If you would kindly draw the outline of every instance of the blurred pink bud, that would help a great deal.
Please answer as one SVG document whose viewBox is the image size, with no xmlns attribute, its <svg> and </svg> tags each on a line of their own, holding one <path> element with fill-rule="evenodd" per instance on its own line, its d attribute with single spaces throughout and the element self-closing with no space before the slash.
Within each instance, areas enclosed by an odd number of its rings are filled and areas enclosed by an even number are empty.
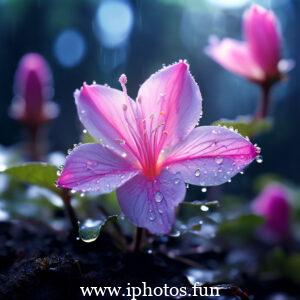
<svg viewBox="0 0 300 300">
<path fill-rule="evenodd" d="M 56 117 L 58 113 L 58 108 L 56 104 L 50 101 L 53 93 L 51 71 L 45 59 L 41 55 L 34 53 L 29 53 L 22 57 L 17 69 L 15 76 L 15 81 L 14 88 L 15 96 L 11 108 L 11 114 L 14 118 L 31 126 L 36 126 Z"/>
<path fill-rule="evenodd" d="M 293 66 L 292 60 L 281 60 L 281 38 L 278 26 L 277 18 L 271 10 L 267 10 L 258 5 L 253 5 L 244 13 L 243 20 L 243 25 L 245 40 L 242 42 L 227 38 L 220 41 L 215 39 L 206 49 L 206 53 L 222 66 L 228 70 L 255 82 L 262 83 L 277 81 L 281 79 L 283 74 L 289 71 Z"/>
<path fill-rule="evenodd" d="M 266 222 L 263 227 L 261 232 L 265 240 L 272 241 L 280 241 L 288 239 L 290 236 L 290 226 L 291 208 L 290 204 L 288 200 L 287 192 L 284 187 L 278 184 L 269 184 L 253 202 L 252 205 L 252 210 L 255 214 L 263 216 L 265 218 Z"/>
</svg>

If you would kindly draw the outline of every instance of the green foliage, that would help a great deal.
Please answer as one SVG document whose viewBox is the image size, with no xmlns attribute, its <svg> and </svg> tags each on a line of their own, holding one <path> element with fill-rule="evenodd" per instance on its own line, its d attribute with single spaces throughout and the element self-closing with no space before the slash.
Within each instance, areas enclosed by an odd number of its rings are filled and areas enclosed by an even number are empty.
<svg viewBox="0 0 300 300">
<path fill-rule="evenodd" d="M 36 185 L 53 191 L 58 193 L 59 191 L 55 184 L 58 176 L 57 173 L 58 170 L 56 166 L 50 164 L 44 163 L 33 162 L 31 163 L 24 163 L 19 165 L 15 165 L 7 168 L 4 171 L 0 172 L 9 176 L 14 180 L 22 182 L 28 184 Z"/>
<path fill-rule="evenodd" d="M 266 256 L 266 259 L 264 269 L 265 272 L 270 272 L 275 274 L 279 277 L 286 277 L 292 280 L 297 283 L 300 283 L 300 253 L 296 253 L 289 255 L 284 252 L 281 248 L 276 248 Z"/>
<path fill-rule="evenodd" d="M 226 236 L 229 238 L 239 238 L 243 239 L 247 238 L 252 235 L 253 232 L 264 223 L 264 218 L 260 216 L 254 215 L 248 214 L 250 215 L 243 215 L 238 217 L 234 219 L 224 221 L 219 227 L 219 232 L 218 230 L 219 235 Z"/>
<path fill-rule="evenodd" d="M 270 120 L 266 119 L 260 120 L 252 120 L 246 117 L 241 117 L 235 120 L 230 120 L 222 119 L 214 122 L 212 125 L 218 125 L 225 126 L 229 128 L 231 127 L 237 130 L 241 135 L 250 137 L 261 134 L 265 132 L 270 130 L 272 128 L 272 124 Z"/>
</svg>

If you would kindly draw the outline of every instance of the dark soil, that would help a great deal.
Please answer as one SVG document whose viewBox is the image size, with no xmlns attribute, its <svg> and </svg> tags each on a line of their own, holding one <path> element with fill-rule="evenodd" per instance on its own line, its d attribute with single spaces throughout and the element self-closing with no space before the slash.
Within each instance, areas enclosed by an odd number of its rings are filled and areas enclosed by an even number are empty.
<svg viewBox="0 0 300 300">
<path fill-rule="evenodd" d="M 144 280 L 148 286 L 157 287 L 166 284 L 171 287 L 191 287 L 184 273 L 187 267 L 184 263 L 173 260 L 162 254 L 136 253 L 125 253 L 116 248 L 113 244 L 110 236 L 103 234 L 95 243 L 85 243 L 63 233 L 59 233 L 44 224 L 30 221 L 14 221 L 12 222 L 0 222 L 0 299 L 41 299 L 45 300 L 64 299 L 81 299 L 86 298 L 90 299 L 93 297 L 83 297 L 80 290 L 80 286 L 121 286 L 126 288 L 128 282 L 133 286 L 140 286 Z M 228 294 L 222 299 L 248 299 L 247 294 L 237 287 L 223 285 L 225 288 L 223 294 Z M 103 297 L 99 296 L 98 299 L 116 299 L 116 297 Z M 148 297 L 145 299 L 162 299 L 162 297 Z M 121 299 L 130 299 L 130 297 L 124 297 Z"/>
</svg>

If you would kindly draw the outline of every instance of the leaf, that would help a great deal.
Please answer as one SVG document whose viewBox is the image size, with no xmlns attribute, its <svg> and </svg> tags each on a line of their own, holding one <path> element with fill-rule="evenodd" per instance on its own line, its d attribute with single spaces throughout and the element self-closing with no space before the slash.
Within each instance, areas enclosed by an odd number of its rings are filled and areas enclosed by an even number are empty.
<svg viewBox="0 0 300 300">
<path fill-rule="evenodd" d="M 15 180 L 28 184 L 36 185 L 42 187 L 43 187 L 58 193 L 58 188 L 56 188 L 55 183 L 58 177 L 57 172 L 58 170 L 56 166 L 50 164 L 34 162 L 35 163 L 26 163 L 9 167 L 4 170 L 5 171 L 0 172 L 9 176 Z"/>
<path fill-rule="evenodd" d="M 242 136 L 246 136 L 251 137 L 265 132 L 270 130 L 272 126 L 272 122 L 268 119 L 258 120 L 252 120 L 247 117 L 240 117 L 235 120 L 232 120 L 222 119 L 214 122 L 212 125 L 214 125 L 227 126 L 225 127 L 236 129 Z"/>
<path fill-rule="evenodd" d="M 219 229 L 219 235 L 226 235 L 232 237 L 236 236 L 237 237 L 242 237 L 244 238 L 250 235 L 259 227 L 264 223 L 264 218 L 260 216 L 254 215 L 249 215 L 251 214 L 247 215 L 243 215 L 236 218 L 235 219 L 227 220 L 220 224 Z"/>
</svg>

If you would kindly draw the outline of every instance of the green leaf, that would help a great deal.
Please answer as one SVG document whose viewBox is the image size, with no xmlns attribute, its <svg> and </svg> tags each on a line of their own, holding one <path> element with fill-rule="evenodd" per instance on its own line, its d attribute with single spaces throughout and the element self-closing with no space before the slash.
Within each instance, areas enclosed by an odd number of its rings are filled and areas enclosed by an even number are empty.
<svg viewBox="0 0 300 300">
<path fill-rule="evenodd" d="M 12 166 L 7 168 L 0 173 L 6 174 L 15 180 L 28 184 L 36 185 L 42 187 L 49 189 L 55 192 L 60 191 L 56 188 L 55 183 L 58 177 L 57 172 L 58 170 L 56 166 L 44 163 L 33 162 L 35 163 L 26 163 L 19 165 Z"/>
<path fill-rule="evenodd" d="M 264 223 L 264 218 L 260 216 L 254 215 L 249 215 L 251 214 L 247 215 L 243 215 L 238 217 L 234 219 L 224 221 L 219 227 L 219 235 L 226 235 L 232 237 L 247 237 L 250 235 L 259 227 Z"/>
<path fill-rule="evenodd" d="M 218 125 L 225 126 L 229 128 L 233 128 L 237 130 L 241 135 L 251 137 L 256 135 L 261 134 L 270 130 L 272 126 L 272 122 L 271 121 L 267 119 L 259 120 L 252 120 L 247 117 L 239 117 L 238 119 L 234 120 L 230 120 L 222 119 L 214 122 L 212 125 Z"/>
</svg>

